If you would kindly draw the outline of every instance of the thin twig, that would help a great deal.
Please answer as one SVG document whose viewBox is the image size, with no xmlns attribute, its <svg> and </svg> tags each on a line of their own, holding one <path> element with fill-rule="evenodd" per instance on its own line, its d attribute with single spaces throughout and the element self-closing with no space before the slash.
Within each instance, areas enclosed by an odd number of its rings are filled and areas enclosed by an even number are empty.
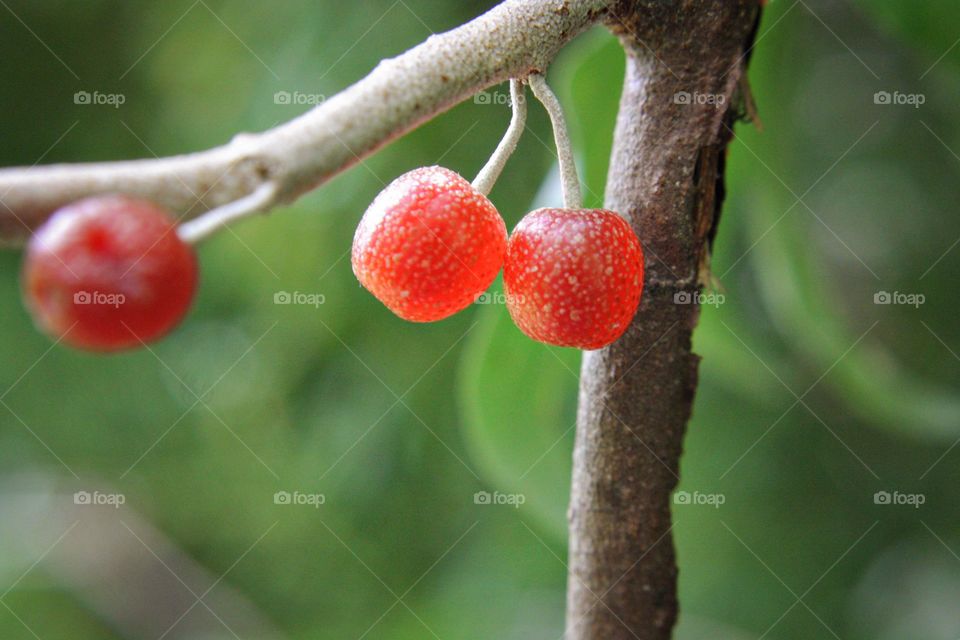
<svg viewBox="0 0 960 640">
<path fill-rule="evenodd" d="M 532 73 L 529 77 L 529 83 L 534 94 L 544 106 L 551 119 L 555 141 L 557 148 L 559 165 L 562 183 L 564 207 L 577 209 L 582 207 L 582 201 L 580 184 L 574 160 L 570 138 L 566 122 L 560 102 L 548 85 L 544 76 Z"/>
<path fill-rule="evenodd" d="M 527 110 L 523 81 L 515 78 L 510 81 L 512 116 L 507 131 L 488 161 L 478 174 L 473 183 L 474 188 L 483 194 L 488 195 L 501 174 L 504 167 L 509 158 L 515 150 L 523 132 L 525 125 Z"/>
<path fill-rule="evenodd" d="M 487 87 L 547 67 L 564 44 L 590 26 L 610 16 L 611 0 L 565 0 L 561 11 L 556 0 L 506 0 L 483 15 L 452 31 L 433 35 L 422 44 L 394 58 L 383 60 L 368 76 L 299 117 L 263 133 L 238 135 L 233 142 L 207 151 L 161 159 L 0 169 L 0 243 L 22 242 L 56 210 L 73 201 L 103 193 L 122 193 L 146 199 L 177 213 L 189 213 L 190 218 L 234 202 L 271 181 L 279 187 L 275 203 L 289 203 L 415 127 Z"/>
<path fill-rule="evenodd" d="M 275 202 L 278 189 L 276 183 L 268 182 L 259 186 L 253 193 L 238 200 L 209 211 L 202 216 L 181 225 L 177 231 L 182 240 L 189 243 L 196 243 L 204 239 L 230 222 L 266 210 Z"/>
</svg>

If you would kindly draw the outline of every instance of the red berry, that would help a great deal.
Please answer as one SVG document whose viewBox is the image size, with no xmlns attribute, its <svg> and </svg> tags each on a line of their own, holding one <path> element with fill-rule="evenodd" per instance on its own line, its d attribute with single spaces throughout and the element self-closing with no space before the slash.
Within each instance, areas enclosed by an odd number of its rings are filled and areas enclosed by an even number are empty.
<svg viewBox="0 0 960 640">
<path fill-rule="evenodd" d="M 624 333 L 635 315 L 643 289 L 643 254 L 639 240 L 627 222 L 616 213 L 605 210 L 544 209 L 534 210 L 523 218 L 510 236 L 504 268 L 504 281 L 508 311 L 518 327 L 531 338 L 553 345 L 597 349 L 612 343 Z"/>
<path fill-rule="evenodd" d="M 196 288 L 197 266 L 192 249 L 179 238 L 169 213 L 152 203 L 118 195 L 93 197 L 70 204 L 57 211 L 31 238 L 26 254 L 23 273 L 25 299 L 37 325 L 46 332 L 75 347 L 96 351 L 108 351 L 134 347 L 158 339 L 174 327 L 187 311 Z"/>
<path fill-rule="evenodd" d="M 459 174 L 443 167 L 433 166 L 416 169 L 397 178 L 380 193 L 365 213 L 356 231 L 352 251 L 353 270 L 361 284 L 398 316 L 410 321 L 427 322 L 443 319 L 465 308 L 487 289 L 501 268 L 506 250 L 506 227 L 494 205 Z"/>
</svg>

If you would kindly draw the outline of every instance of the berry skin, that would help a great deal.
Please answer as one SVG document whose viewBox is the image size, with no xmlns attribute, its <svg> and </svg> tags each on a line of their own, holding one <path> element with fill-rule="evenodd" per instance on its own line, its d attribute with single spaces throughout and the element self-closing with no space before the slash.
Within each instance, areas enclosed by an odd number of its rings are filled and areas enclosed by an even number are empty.
<svg viewBox="0 0 960 640">
<path fill-rule="evenodd" d="M 399 317 L 413 322 L 430 322 L 448 317 L 470 305 L 488 288 L 502 266 L 506 249 L 507 234 L 504 222 L 491 202 L 460 175 L 443 167 L 433 166 L 416 169 L 400 176 L 383 190 L 366 211 L 357 228 L 352 249 L 352 269 L 362 285 Z"/>
<path fill-rule="evenodd" d="M 107 195 L 88 198 L 65 206 L 57 211 L 32 237 L 27 248 L 22 275 L 25 301 L 39 329 L 75 347 L 92 351 L 111 351 L 135 347 L 162 337 L 178 323 L 189 308 L 197 283 L 197 263 L 192 249 L 179 238 L 172 219 L 167 211 L 152 203 L 119 195 Z"/>
<path fill-rule="evenodd" d="M 542 208 L 527 214 L 515 228 L 509 240 L 504 269 L 504 282 L 508 311 L 520 330 L 535 340 L 554 345 L 576 347 L 587 350 L 597 349 L 612 343 L 624 333 L 635 315 L 643 288 L 643 254 L 639 240 L 627 222 L 615 212 L 604 210 Z"/>
</svg>

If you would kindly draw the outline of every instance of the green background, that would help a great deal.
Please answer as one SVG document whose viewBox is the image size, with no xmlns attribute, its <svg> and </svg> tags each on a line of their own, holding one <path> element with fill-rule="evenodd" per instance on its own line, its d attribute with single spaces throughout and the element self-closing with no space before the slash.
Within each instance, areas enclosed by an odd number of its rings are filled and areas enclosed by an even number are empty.
<svg viewBox="0 0 960 640">
<path fill-rule="evenodd" d="M 201 247 L 202 285 L 196 307 L 179 330 L 150 350 L 100 358 L 55 346 L 35 331 L 19 300 L 19 250 L 0 253 L 0 605 L 0 637 L 6 639 L 211 638 L 559 638 L 563 632 L 565 523 L 579 353 L 530 342 L 513 327 L 502 304 L 479 305 L 437 325 L 413 325 L 395 318 L 357 285 L 347 256 L 357 219 L 384 184 L 410 168 L 438 163 L 473 177 L 509 120 L 505 84 L 442 115 L 289 207 L 221 233 Z M 705 307 L 695 340 L 703 374 L 682 463 L 682 491 L 721 496 L 723 505 L 675 504 L 682 609 L 679 638 L 945 639 L 960 637 L 960 523 L 957 519 L 960 439 L 958 268 L 960 15 L 955 2 L 774 0 L 765 11 L 749 74 L 764 130 L 741 124 L 729 155 L 728 191 L 713 264 L 723 304 Z M 490 2 L 280 0 L 0 1 L 0 165 L 161 156 L 199 150 L 289 119 L 309 106 L 276 104 L 276 91 L 328 97 L 361 77 L 379 62 L 482 12 Z M 624 55 L 610 34 L 596 28 L 566 47 L 549 74 L 569 113 L 589 205 L 601 204 Z M 531 104 L 529 128 L 491 197 L 511 227 L 534 205 L 559 203 L 549 125 L 541 108 Z M 124 495 L 123 508 L 74 505 L 75 490 Z M 74 104 L 77 90 L 124 95 L 123 106 Z M 322 506 L 274 504 L 277 491 L 324 495 Z M 478 490 L 522 495 L 521 506 L 475 504 Z M 319 306 L 273 304 L 280 291 L 322 294 Z M 924 295 L 918 306 L 874 304 L 881 291 Z M 923 95 L 921 106 L 875 103 L 878 91 Z M 923 505 L 876 504 L 875 492 L 922 497 Z M 139 596 L 148 615 L 132 627 L 123 614 Z"/>
</svg>

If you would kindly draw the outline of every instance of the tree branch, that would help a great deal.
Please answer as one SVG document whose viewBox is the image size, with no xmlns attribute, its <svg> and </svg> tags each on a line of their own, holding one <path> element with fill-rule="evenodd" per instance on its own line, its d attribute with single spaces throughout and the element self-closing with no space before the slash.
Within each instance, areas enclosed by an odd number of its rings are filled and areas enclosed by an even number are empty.
<svg viewBox="0 0 960 640">
<path fill-rule="evenodd" d="M 698 357 L 691 353 L 690 338 L 698 316 L 697 304 L 676 304 L 674 295 L 698 289 L 722 202 L 723 159 L 736 111 L 736 95 L 762 0 L 509 0 L 459 29 L 432 37 L 399 57 L 381 62 L 367 77 L 301 117 L 262 134 L 242 134 L 224 146 L 207 151 L 164 159 L 0 170 L 0 241 L 20 241 L 60 206 L 95 193 L 120 192 L 149 199 L 189 218 L 219 208 L 218 219 L 291 201 L 421 123 L 491 84 L 544 71 L 562 45 L 592 24 L 604 19 L 619 34 L 627 53 L 627 68 L 607 189 L 607 207 L 626 216 L 646 245 L 646 292 L 633 325 L 621 339 L 606 349 L 584 354 L 570 509 L 570 551 L 567 622 L 567 640 L 667 640 L 677 617 L 676 574 L 669 501 L 677 480 L 683 432 L 690 414 L 696 383 Z M 188 234 L 203 236 L 208 227 L 187 227 Z"/>
<path fill-rule="evenodd" d="M 163 159 L 6 169 L 0 171 L 0 241 L 19 242 L 60 206 L 96 193 L 119 192 L 146 198 L 189 218 L 253 194 L 264 182 L 278 185 L 273 203 L 290 202 L 414 127 L 488 86 L 545 69 L 565 43 L 606 15 L 613 0 L 509 0 L 455 30 L 433 36 L 400 56 L 382 61 L 368 76 L 302 116 L 264 133 L 238 135 L 229 144 L 206 151 Z"/>
<path fill-rule="evenodd" d="M 619 33 L 627 54 L 627 68 L 607 185 L 606 206 L 628 217 L 644 244 L 646 259 L 646 289 L 633 325 L 619 341 L 602 350 L 583 354 L 569 521 L 570 537 L 566 640 L 667 640 L 677 617 L 676 564 L 671 532 L 670 496 L 677 483 L 683 433 L 691 411 L 696 386 L 698 357 L 691 352 L 691 335 L 700 312 L 696 304 L 678 304 L 674 294 L 697 291 L 703 263 L 722 200 L 723 157 L 738 106 L 736 93 L 760 0 L 704 0 L 673 3 L 638 0 L 623 3 L 612 28 Z"/>
</svg>

